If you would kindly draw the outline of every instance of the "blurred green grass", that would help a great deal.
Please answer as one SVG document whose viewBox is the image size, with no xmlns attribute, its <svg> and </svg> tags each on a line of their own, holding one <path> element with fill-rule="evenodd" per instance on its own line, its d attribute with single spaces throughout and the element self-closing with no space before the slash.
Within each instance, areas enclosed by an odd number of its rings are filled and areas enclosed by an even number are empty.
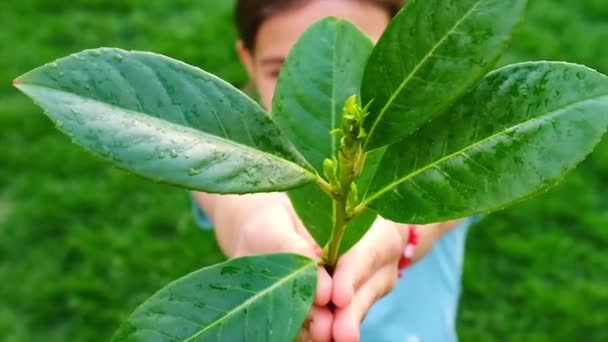
<svg viewBox="0 0 608 342">
<path fill-rule="evenodd" d="M 235 35 L 230 16 L 231 1 L 208 1 L 78 0 L 53 2 L 32 0 L 4 2 L 0 17 L 4 29 L 0 30 L 0 253 L 0 341 L 107 341 L 119 323 L 137 304 L 171 280 L 222 258 L 211 233 L 198 230 L 190 217 L 189 198 L 183 191 L 150 183 L 106 165 L 74 145 L 56 131 L 52 125 L 30 101 L 9 86 L 12 79 L 31 68 L 85 48 L 110 46 L 159 52 L 199 66 L 241 86 L 247 81 L 233 51 Z M 464 276 L 464 290 L 458 324 L 461 341 L 608 341 L 608 144 L 607 140 L 557 188 L 533 200 L 489 216 L 470 230 Z M 521 27 L 503 63 L 539 59 L 565 60 L 585 64 L 608 74 L 608 7 L 605 0 L 566 0 L 558 3 L 548 0 L 532 0 L 527 22 Z"/>
</svg>

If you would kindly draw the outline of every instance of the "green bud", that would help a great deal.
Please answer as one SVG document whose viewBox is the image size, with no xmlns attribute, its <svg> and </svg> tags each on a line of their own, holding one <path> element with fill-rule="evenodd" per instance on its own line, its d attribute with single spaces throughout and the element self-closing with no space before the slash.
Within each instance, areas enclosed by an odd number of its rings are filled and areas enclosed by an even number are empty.
<svg viewBox="0 0 608 342">
<path fill-rule="evenodd" d="M 337 175 L 337 164 L 336 160 L 332 159 L 325 159 L 323 162 L 323 171 L 324 175 L 326 178 L 330 183 L 334 183 L 336 179 Z"/>
<path fill-rule="evenodd" d="M 345 135 L 344 130 L 340 128 L 337 128 L 330 131 L 330 135 L 338 137 L 341 137 Z"/>
<path fill-rule="evenodd" d="M 364 128 L 362 127 L 361 127 L 358 134 L 357 139 L 363 139 L 367 137 L 367 134 Z"/>
<path fill-rule="evenodd" d="M 356 207 L 359 203 L 358 190 L 357 184 L 354 182 L 352 182 L 350 187 L 350 191 L 348 195 L 347 202 L 347 208 L 352 208 Z"/>
<path fill-rule="evenodd" d="M 356 113 L 358 113 L 360 108 L 357 102 L 357 100 L 356 95 L 352 95 L 345 101 L 344 108 L 343 110 L 345 115 L 344 116 L 345 118 L 348 114 L 354 117 L 357 117 Z"/>
</svg>

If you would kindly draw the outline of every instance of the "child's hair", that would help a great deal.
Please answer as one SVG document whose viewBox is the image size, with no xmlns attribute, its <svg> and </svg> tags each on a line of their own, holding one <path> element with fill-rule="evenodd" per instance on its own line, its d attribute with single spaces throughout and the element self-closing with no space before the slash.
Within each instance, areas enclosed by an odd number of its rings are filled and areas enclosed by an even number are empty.
<svg viewBox="0 0 608 342">
<path fill-rule="evenodd" d="M 306 4 L 309 0 L 238 0 L 235 9 L 235 20 L 240 38 L 247 49 L 252 50 L 255 48 L 255 39 L 258 31 L 263 22 L 270 17 L 278 13 Z M 405 0 L 350 0 L 353 1 L 360 1 L 372 3 L 380 6 L 386 9 L 392 18 L 399 10 L 402 6 Z"/>
</svg>

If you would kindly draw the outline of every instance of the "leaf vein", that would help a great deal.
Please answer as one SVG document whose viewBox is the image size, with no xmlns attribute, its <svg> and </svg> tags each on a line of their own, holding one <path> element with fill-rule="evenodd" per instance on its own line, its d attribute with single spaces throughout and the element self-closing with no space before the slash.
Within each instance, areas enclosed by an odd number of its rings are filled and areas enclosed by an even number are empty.
<svg viewBox="0 0 608 342">
<path fill-rule="evenodd" d="M 557 109 L 536 116 L 528 120 L 524 121 L 493 134 L 481 140 L 443 157 L 431 162 L 425 166 L 390 183 L 377 191 L 360 204 L 366 206 L 382 195 L 400 184 L 409 180 L 412 181 L 414 177 L 428 170 L 434 166 L 446 161 L 493 139 L 505 135 L 506 132 L 512 131 L 527 124 L 537 120 L 542 120 L 549 116 L 559 113 L 585 102 L 596 100 L 601 98 L 608 97 L 608 93 L 576 101 Z"/>
<path fill-rule="evenodd" d="M 263 151 L 250 146 L 245 145 L 232 141 L 220 136 L 215 135 L 187 126 L 180 125 L 172 122 L 166 121 L 167 124 L 173 125 L 194 131 L 199 134 L 211 139 L 220 140 L 222 143 L 251 151 L 255 154 L 261 154 L 276 161 L 290 165 L 294 168 L 308 175 L 312 179 L 316 179 L 316 174 L 294 162 L 290 160 L 282 158 L 269 152 Z M 94 98 L 90 98 L 77 94 L 35 83 L 20 83 L 18 88 L 23 86 L 36 87 L 47 89 L 51 91 L 68 94 L 68 95 L 98 103 L 108 107 L 113 108 L 119 111 L 124 111 L 139 117 L 150 118 L 161 121 L 165 121 L 164 119 L 145 113 L 132 110 L 98 100 Z"/>
<path fill-rule="evenodd" d="M 313 263 L 312 259 L 311 261 L 305 264 L 291 274 L 279 280 L 267 288 L 261 291 L 257 294 L 249 298 L 244 302 L 229 311 L 224 315 L 214 322 L 198 332 L 187 338 L 183 340 L 183 342 L 192 341 L 198 337 L 204 334 L 216 325 L 221 324 L 222 321 L 227 320 L 231 316 L 237 313 L 242 309 L 250 305 L 260 298 L 267 294 L 272 295 L 272 290 L 279 288 L 285 283 L 295 279 L 298 274 L 307 270 Z"/>
<path fill-rule="evenodd" d="M 453 26 L 426 54 L 419 63 L 417 63 L 410 73 L 401 83 L 395 92 L 391 96 L 387 102 L 382 108 L 377 118 L 375 119 L 369 132 L 367 141 L 370 141 L 370 138 L 373 134 L 377 126 L 388 109 L 393 103 L 409 82 L 429 59 L 434 53 L 438 49 L 457 27 L 459 27 L 474 11 L 476 7 L 480 4 L 482 0 L 477 0 L 474 4 Z"/>
</svg>

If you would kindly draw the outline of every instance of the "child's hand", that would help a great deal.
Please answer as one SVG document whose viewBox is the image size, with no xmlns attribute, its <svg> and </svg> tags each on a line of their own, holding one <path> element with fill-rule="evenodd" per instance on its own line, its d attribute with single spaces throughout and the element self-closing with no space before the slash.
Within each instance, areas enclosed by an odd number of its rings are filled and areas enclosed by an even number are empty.
<svg viewBox="0 0 608 342">
<path fill-rule="evenodd" d="M 333 330 L 332 334 L 336 342 L 342 342 L 359 341 L 360 329 L 361 322 L 373 304 L 395 287 L 398 277 L 398 261 L 401 256 L 407 240 L 408 231 L 405 226 L 394 223 L 379 217 L 366 234 L 354 247 L 339 259 L 333 278 L 332 301 L 335 305 Z"/>
<path fill-rule="evenodd" d="M 398 224 L 378 218 L 365 236 L 347 253 L 340 259 L 332 279 L 324 268 L 319 268 L 317 291 L 313 309 L 299 340 L 326 341 L 358 341 L 361 321 L 371 306 L 395 286 L 398 273 L 397 265 L 406 243 L 408 232 L 407 225 Z M 216 236 L 226 254 L 230 257 L 264 253 L 291 252 L 317 258 L 322 255 L 322 251 L 300 221 L 286 195 L 277 193 L 246 195 L 217 195 L 197 193 L 197 197 L 201 203 L 205 203 L 205 212 L 210 214 L 213 221 L 216 225 Z M 419 228 L 420 237 L 414 260 L 429 251 L 436 239 L 456 225 L 456 221 L 448 223 L 430 225 Z M 329 305 L 330 301 L 335 305 L 332 312 Z"/>
<path fill-rule="evenodd" d="M 215 225 L 216 238 L 225 255 L 231 258 L 256 254 L 285 252 L 301 254 L 315 259 L 322 257 L 322 250 L 310 235 L 297 216 L 286 194 L 282 193 L 266 193 L 243 195 L 221 195 L 196 192 L 194 196 Z M 331 297 L 332 281 L 325 268 L 320 268 L 318 272 L 318 281 L 314 305 L 309 318 L 301 335 L 305 341 L 330 341 L 333 315 L 328 306 Z"/>
<path fill-rule="evenodd" d="M 333 286 L 331 300 L 335 305 L 332 333 L 336 342 L 342 342 L 359 341 L 360 329 L 360 324 L 373 304 L 393 289 L 396 285 L 399 273 L 398 266 L 399 260 L 403 254 L 409 235 L 408 225 L 396 223 L 378 217 L 364 237 L 349 251 L 339 260 L 333 278 Z M 429 252 L 437 239 L 458 225 L 460 220 L 418 226 L 418 243 L 412 260 L 416 261 Z M 400 303 L 399 305 L 407 305 L 407 303 Z"/>
</svg>

